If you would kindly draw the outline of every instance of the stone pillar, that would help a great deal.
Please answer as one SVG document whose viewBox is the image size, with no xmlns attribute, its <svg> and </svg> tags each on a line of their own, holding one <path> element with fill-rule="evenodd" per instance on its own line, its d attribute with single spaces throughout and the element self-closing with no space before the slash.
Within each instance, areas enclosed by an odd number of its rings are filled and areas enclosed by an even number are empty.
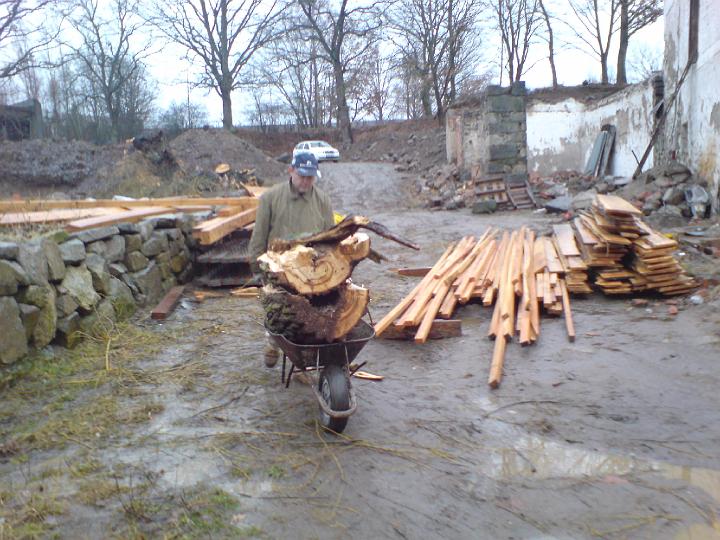
<svg viewBox="0 0 720 540">
<path fill-rule="evenodd" d="M 476 177 L 501 175 L 524 182 L 527 177 L 526 92 L 524 82 L 518 82 L 509 87 L 490 86 L 479 96 L 448 111 L 448 121 L 446 125 L 446 133 L 448 160 L 457 164 L 462 171 L 469 171 Z"/>
</svg>

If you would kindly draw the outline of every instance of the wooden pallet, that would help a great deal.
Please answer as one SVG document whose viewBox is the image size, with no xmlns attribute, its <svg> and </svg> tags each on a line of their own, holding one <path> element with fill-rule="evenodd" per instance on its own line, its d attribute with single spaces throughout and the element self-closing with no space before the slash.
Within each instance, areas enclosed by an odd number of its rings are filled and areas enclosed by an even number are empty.
<svg viewBox="0 0 720 540">
<path fill-rule="evenodd" d="M 474 180 L 476 201 L 484 201 L 491 200 L 495 201 L 500 209 L 507 209 L 511 208 L 511 203 L 508 197 L 506 185 L 502 176 L 496 176 L 492 177 L 485 177 Z"/>
</svg>

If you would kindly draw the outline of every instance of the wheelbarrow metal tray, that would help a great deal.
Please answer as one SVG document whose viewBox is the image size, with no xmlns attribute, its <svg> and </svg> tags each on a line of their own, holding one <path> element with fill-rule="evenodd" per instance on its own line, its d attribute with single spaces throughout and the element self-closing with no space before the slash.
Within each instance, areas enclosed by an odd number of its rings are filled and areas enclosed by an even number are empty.
<svg viewBox="0 0 720 540">
<path fill-rule="evenodd" d="M 319 365 L 324 366 L 330 364 L 343 364 L 352 362 L 369 340 L 375 336 L 374 328 L 361 319 L 346 336 L 343 340 L 331 343 L 309 344 L 303 344 L 292 342 L 281 334 L 276 334 L 266 328 L 272 342 L 283 351 L 297 369 L 301 370 L 307 367 L 315 367 L 319 353 Z M 344 355 L 347 350 L 347 359 Z"/>
</svg>

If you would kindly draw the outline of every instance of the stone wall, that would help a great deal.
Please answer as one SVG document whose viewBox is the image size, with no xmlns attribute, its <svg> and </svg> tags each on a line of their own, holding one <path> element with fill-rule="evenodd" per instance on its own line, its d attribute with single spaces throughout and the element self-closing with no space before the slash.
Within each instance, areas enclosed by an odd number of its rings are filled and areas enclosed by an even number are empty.
<svg viewBox="0 0 720 540">
<path fill-rule="evenodd" d="M 654 89 L 652 80 L 624 88 L 598 100 L 586 101 L 572 97 L 558 99 L 550 92 L 538 98 L 530 96 L 527 107 L 527 141 L 529 170 L 546 176 L 558 171 L 583 171 L 593 148 L 595 140 L 604 124 L 611 124 L 617 128 L 613 154 L 610 164 L 610 174 L 618 176 L 632 176 L 637 164 L 633 152 L 640 158 L 649 142 L 653 128 Z M 652 154 L 645 167 L 651 167 L 653 163 Z"/>
<path fill-rule="evenodd" d="M 527 174 L 526 114 L 525 109 L 526 92 L 524 83 L 520 82 L 508 87 L 490 86 L 480 95 L 454 105 L 447 113 L 446 122 L 446 151 L 448 161 L 457 165 L 461 170 L 470 171 L 479 176 L 502 174 L 523 176 Z"/>
<path fill-rule="evenodd" d="M 0 240 L 0 364 L 12 364 L 33 349 L 39 349 L 53 343 L 72 347 L 85 334 L 97 333 L 115 320 L 128 317 L 137 307 L 157 302 L 172 285 L 189 280 L 192 270 L 192 217 L 187 215 L 157 217 L 135 224 L 127 223 L 68 234 L 62 232 L 20 243 Z"/>
</svg>

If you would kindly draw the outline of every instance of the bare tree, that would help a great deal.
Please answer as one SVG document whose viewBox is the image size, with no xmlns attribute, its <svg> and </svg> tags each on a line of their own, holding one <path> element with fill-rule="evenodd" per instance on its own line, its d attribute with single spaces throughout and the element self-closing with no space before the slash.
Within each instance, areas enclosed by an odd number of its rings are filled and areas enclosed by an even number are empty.
<svg viewBox="0 0 720 540">
<path fill-rule="evenodd" d="M 539 0 L 539 7 L 546 26 L 548 47 L 549 48 L 548 57 L 552 75 L 552 87 L 557 89 L 558 83 L 555 62 L 554 35 L 551 21 L 551 17 L 545 5 L 545 0 Z"/>
<path fill-rule="evenodd" d="M 421 102 L 425 116 L 431 115 L 433 106 L 435 116 L 442 122 L 448 105 L 454 100 L 464 77 L 470 76 L 476 66 L 479 38 L 475 25 L 481 11 L 481 2 L 477 0 L 398 0 L 390 14 L 390 23 L 396 37 L 394 41 L 400 52 L 404 69 L 410 71 L 419 81 Z M 431 94 L 435 104 L 430 103 Z"/>
<path fill-rule="evenodd" d="M 619 45 L 617 63 L 617 84 L 627 84 L 626 65 L 627 52 L 630 38 L 639 30 L 653 23 L 661 16 L 663 11 L 661 0 L 620 0 L 620 24 Z"/>
<path fill-rule="evenodd" d="M 266 52 L 256 64 L 255 69 L 260 74 L 259 78 L 264 85 L 272 87 L 277 91 L 293 114 L 296 124 L 303 127 L 317 127 L 323 125 L 332 115 L 329 96 L 333 91 L 333 77 L 330 64 L 320 57 L 319 45 L 314 32 L 303 25 L 298 25 L 297 21 L 304 19 L 305 15 L 297 5 L 289 6 L 280 22 L 279 35 L 268 47 Z"/>
<path fill-rule="evenodd" d="M 497 19 L 497 24 L 506 58 L 504 64 L 510 84 L 521 79 L 526 69 L 525 65 L 531 46 L 534 42 L 541 22 L 541 12 L 538 0 L 494 0 L 493 5 Z"/>
<path fill-rule="evenodd" d="M 388 115 L 393 113 L 392 106 L 392 94 L 391 90 L 394 82 L 393 66 L 388 58 L 381 56 L 379 48 L 376 44 L 367 56 L 367 60 L 361 81 L 362 95 L 362 103 L 364 111 L 371 115 L 374 119 L 380 122 L 386 119 Z"/>
<path fill-rule="evenodd" d="M 202 62 L 204 73 L 198 84 L 215 91 L 223 101 L 223 127 L 229 129 L 233 126 L 232 107 L 232 92 L 247 83 L 240 77 L 255 53 L 269 43 L 275 36 L 274 27 L 281 13 L 277 0 L 189 0 L 180 2 L 176 0 L 156 0 L 153 20 L 159 29 L 170 39 L 184 48 L 190 58 L 197 58 Z"/>
<path fill-rule="evenodd" d="M 39 61 L 42 52 L 47 51 L 53 44 L 60 29 L 48 29 L 43 22 L 48 20 L 44 13 L 57 2 L 54 0 L 1 0 L 0 5 L 0 50 L 7 52 L 12 51 L 4 60 L 0 61 L 0 79 L 10 78 L 26 70 L 42 66 L 47 64 Z"/>
<path fill-rule="evenodd" d="M 311 30 L 319 45 L 318 54 L 331 65 L 333 74 L 338 127 L 345 142 L 353 142 L 347 94 L 346 74 L 351 64 L 365 54 L 376 41 L 381 24 L 380 6 L 384 4 L 384 0 L 378 0 L 353 7 L 348 6 L 348 0 L 339 0 L 339 4 L 318 0 L 297 0 L 307 21 L 306 28 Z"/>
<path fill-rule="evenodd" d="M 613 35 L 618 31 L 617 25 L 620 12 L 620 0 L 569 0 L 570 7 L 579 25 L 575 25 L 569 22 L 567 24 L 575 36 L 591 50 L 600 60 L 601 70 L 601 84 L 609 84 L 608 67 L 608 55 Z"/>
<path fill-rule="evenodd" d="M 418 76 L 417 59 L 413 58 L 401 53 L 399 61 L 397 62 L 396 69 L 398 73 L 399 83 L 394 90 L 397 99 L 402 105 L 406 119 L 418 119 L 423 116 L 431 116 L 432 112 L 430 103 L 429 92 L 423 93 L 424 89 L 428 88 L 423 79 Z"/>
<path fill-rule="evenodd" d="M 149 42 L 141 43 L 143 22 L 133 15 L 137 6 L 137 0 L 113 0 L 107 19 L 99 10 L 100 5 L 99 0 L 78 0 L 75 6 L 76 12 L 70 21 L 81 37 L 81 44 L 73 50 L 80 65 L 79 72 L 87 82 L 87 98 L 99 98 L 101 105 L 96 107 L 98 111 L 102 109 L 109 119 L 112 140 L 116 140 L 127 133 L 127 129 L 121 129 L 121 118 L 127 119 L 127 99 L 133 100 L 140 99 L 141 89 L 136 87 L 145 80 L 143 60 L 149 53 Z M 146 102 L 146 95 L 141 100 Z"/>
<path fill-rule="evenodd" d="M 628 66 L 628 81 L 640 81 L 648 79 L 657 72 L 662 70 L 663 56 L 663 51 L 661 47 L 639 46 L 641 47 L 632 47 L 628 56 L 627 62 Z"/>
</svg>

